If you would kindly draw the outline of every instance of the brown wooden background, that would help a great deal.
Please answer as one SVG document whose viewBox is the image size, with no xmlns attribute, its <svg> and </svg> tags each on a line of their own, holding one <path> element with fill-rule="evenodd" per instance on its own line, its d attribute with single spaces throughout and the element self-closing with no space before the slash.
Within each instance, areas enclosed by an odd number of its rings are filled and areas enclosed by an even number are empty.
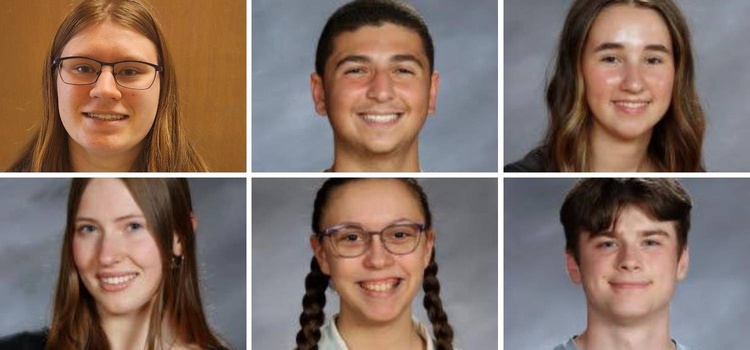
<svg viewBox="0 0 750 350">
<path fill-rule="evenodd" d="M 190 137 L 213 172 L 246 172 L 246 5 L 244 0 L 150 0 L 157 12 L 157 19 L 161 21 L 176 67 L 185 124 Z M 31 136 L 42 116 L 41 80 L 44 57 L 60 23 L 76 2 L 68 0 L 3 0 L 0 9 L 0 171 L 6 170 Z"/>
</svg>

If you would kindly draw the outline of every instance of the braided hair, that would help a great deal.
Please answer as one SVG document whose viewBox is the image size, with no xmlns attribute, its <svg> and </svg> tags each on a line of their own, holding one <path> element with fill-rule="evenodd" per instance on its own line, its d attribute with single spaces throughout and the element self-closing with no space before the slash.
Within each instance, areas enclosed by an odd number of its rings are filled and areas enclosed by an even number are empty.
<svg viewBox="0 0 750 350">
<path fill-rule="evenodd" d="M 301 327 L 296 336 L 296 350 L 318 350 L 317 345 L 321 337 L 320 329 L 325 321 L 324 307 L 326 303 L 325 292 L 328 286 L 330 277 L 322 272 L 316 258 L 313 257 L 310 264 L 310 271 L 305 280 L 305 294 L 302 301 L 303 310 L 299 319 Z M 453 350 L 453 329 L 449 322 L 440 297 L 440 284 L 437 278 L 438 267 L 435 258 L 435 249 L 433 248 L 429 263 L 425 269 L 422 286 L 424 291 L 423 303 L 432 326 L 437 350 Z M 350 182 L 366 180 L 354 178 L 333 178 L 325 181 L 317 192 L 314 204 L 312 219 L 312 230 L 320 239 L 321 223 L 324 211 L 334 190 Z M 416 180 L 412 179 L 398 178 L 397 180 L 403 182 L 419 201 L 422 213 L 425 219 L 425 230 L 430 229 L 432 225 L 432 216 L 430 211 L 426 193 Z"/>
</svg>

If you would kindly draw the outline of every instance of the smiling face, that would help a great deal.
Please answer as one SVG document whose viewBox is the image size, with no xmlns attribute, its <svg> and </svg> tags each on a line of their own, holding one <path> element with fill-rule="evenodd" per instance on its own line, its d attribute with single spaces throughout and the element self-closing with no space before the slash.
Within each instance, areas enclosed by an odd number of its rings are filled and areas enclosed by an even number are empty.
<svg viewBox="0 0 750 350">
<path fill-rule="evenodd" d="M 121 87 L 116 83 L 110 66 L 104 66 L 96 83 L 92 85 L 69 85 L 62 81 L 58 72 L 56 79 L 60 117 L 69 137 L 70 152 L 86 153 L 96 156 L 124 156 L 132 158 L 140 151 L 144 139 L 154 123 L 158 106 L 161 79 L 158 73 L 152 86 L 145 90 L 134 90 Z M 108 21 L 86 27 L 69 40 L 62 50 L 61 57 L 82 56 L 106 62 L 133 60 L 148 62 L 154 64 L 159 63 L 156 47 L 147 37 L 131 28 Z"/>
<path fill-rule="evenodd" d="M 75 229 L 72 246 L 74 261 L 81 280 L 96 302 L 98 312 L 101 317 L 147 312 L 162 280 L 162 264 L 160 251 L 142 211 L 123 182 L 118 179 L 92 179 L 83 192 L 75 222 Z"/>
<path fill-rule="evenodd" d="M 333 51 L 326 61 L 324 78 L 313 72 L 311 79 L 311 88 L 317 113 L 328 118 L 334 132 L 336 151 L 351 152 L 359 154 L 385 154 L 393 152 L 416 152 L 418 134 L 428 115 L 434 112 L 439 79 L 437 72 L 432 73 L 419 34 L 405 27 L 386 23 L 380 26 L 364 26 L 354 31 L 341 33 L 334 40 Z"/>
<path fill-rule="evenodd" d="M 654 125 L 660 121 L 670 106 L 675 72 L 671 37 L 664 19 L 654 10 L 624 5 L 614 5 L 601 11 L 592 25 L 583 49 L 581 61 L 587 103 L 593 116 L 592 136 L 617 141 L 639 140 L 649 142 Z"/>
<path fill-rule="evenodd" d="M 586 296 L 589 314 L 598 320 L 606 320 L 612 324 L 625 324 L 649 317 L 657 316 L 668 317 L 670 300 L 677 282 L 685 277 L 688 269 L 689 255 L 687 249 L 678 255 L 678 244 L 675 221 L 657 221 L 643 211 L 639 206 L 629 205 L 622 209 L 610 230 L 594 235 L 584 231 L 579 244 L 580 255 L 578 264 L 569 251 L 566 255 L 567 267 L 572 282 L 582 284 Z"/>
<path fill-rule="evenodd" d="M 340 298 L 339 322 L 376 323 L 384 323 L 411 318 L 411 304 L 422 283 L 424 270 L 428 265 L 433 245 L 433 232 L 424 233 L 415 251 L 404 255 L 394 255 L 385 250 L 382 244 L 382 238 L 378 235 L 373 236 L 365 253 L 355 258 L 345 258 L 337 256 L 328 237 L 320 241 L 315 237 L 311 237 L 311 243 L 321 270 L 330 277 Z M 418 201 L 407 186 L 397 180 L 389 179 L 370 179 L 350 182 L 337 189 L 332 193 L 328 204 L 324 210 L 321 225 L 325 228 L 344 223 L 356 223 L 369 231 L 379 231 L 397 222 L 409 222 L 423 224 L 425 220 Z"/>
</svg>

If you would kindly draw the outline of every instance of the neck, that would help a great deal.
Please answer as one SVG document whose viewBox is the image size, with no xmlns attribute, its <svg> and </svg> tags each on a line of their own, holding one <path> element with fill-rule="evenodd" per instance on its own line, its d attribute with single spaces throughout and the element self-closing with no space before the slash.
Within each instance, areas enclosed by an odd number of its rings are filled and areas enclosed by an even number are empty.
<svg viewBox="0 0 750 350">
<path fill-rule="evenodd" d="M 140 153 L 141 149 L 140 145 L 124 151 L 113 153 L 93 153 L 86 150 L 69 138 L 70 158 L 73 172 L 129 172 Z"/>
<path fill-rule="evenodd" d="M 363 321 L 353 317 L 348 317 L 346 312 L 343 310 L 335 320 L 339 333 L 346 343 L 348 348 L 360 350 L 381 349 L 407 350 L 426 349 L 425 341 L 419 334 L 411 319 L 410 309 L 405 311 L 402 315 L 398 316 L 395 320 L 383 323 Z"/>
<path fill-rule="evenodd" d="M 636 350 L 640 349 L 669 350 L 675 349 L 675 345 L 671 340 L 669 333 L 669 315 L 668 311 L 659 315 L 637 320 L 631 320 L 627 322 L 616 323 L 599 316 L 589 310 L 587 328 L 576 340 L 577 346 L 582 350 L 597 350 L 601 349 L 614 350 Z"/>
<path fill-rule="evenodd" d="M 596 172 L 652 172 L 658 170 L 650 159 L 648 153 L 648 147 L 651 137 L 651 133 L 635 140 L 623 140 L 610 137 L 603 132 L 598 132 L 595 126 L 591 134 L 591 146 L 590 150 L 591 160 L 591 165 L 590 170 Z"/>
<path fill-rule="evenodd" d="M 102 329 L 107 336 L 108 341 L 112 350 L 129 349 L 142 349 L 146 348 L 147 337 L 150 324 L 151 307 L 146 307 L 131 314 L 121 315 L 111 315 L 100 311 Z"/>
<path fill-rule="evenodd" d="M 354 149 L 348 147 L 337 141 L 334 148 L 334 162 L 329 171 L 338 172 L 420 172 L 418 152 L 418 141 L 416 138 L 409 146 L 401 148 L 401 147 L 386 153 L 373 153 L 366 150 Z"/>
</svg>

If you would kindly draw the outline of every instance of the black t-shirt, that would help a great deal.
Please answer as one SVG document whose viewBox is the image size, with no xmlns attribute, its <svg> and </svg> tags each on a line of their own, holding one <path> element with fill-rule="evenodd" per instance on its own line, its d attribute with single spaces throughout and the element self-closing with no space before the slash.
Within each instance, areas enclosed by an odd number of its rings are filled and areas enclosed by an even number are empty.
<svg viewBox="0 0 750 350">
<path fill-rule="evenodd" d="M 11 335 L 0 338 L 0 350 L 44 350 L 45 348 L 47 337 L 47 329 L 34 332 L 24 332 Z"/>
</svg>

